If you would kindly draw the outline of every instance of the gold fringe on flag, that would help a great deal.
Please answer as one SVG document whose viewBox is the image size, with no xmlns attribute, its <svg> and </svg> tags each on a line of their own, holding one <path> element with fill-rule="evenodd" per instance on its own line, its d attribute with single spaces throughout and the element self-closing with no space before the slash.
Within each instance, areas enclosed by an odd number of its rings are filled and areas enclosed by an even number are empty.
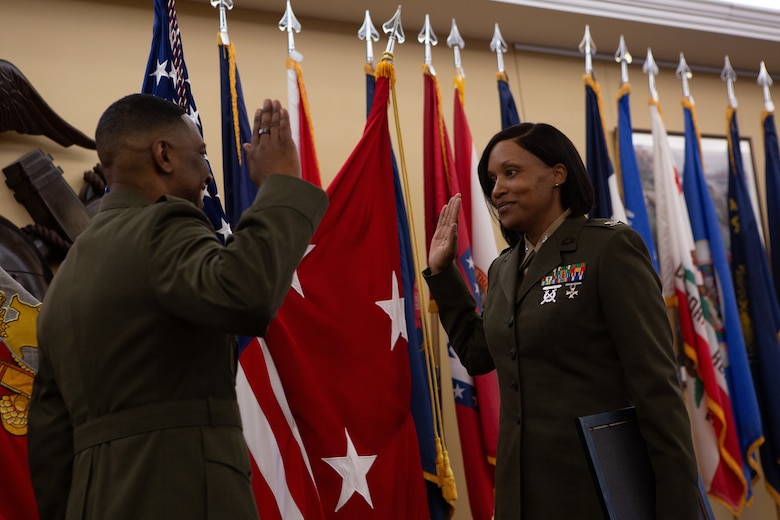
<svg viewBox="0 0 780 520">
<path fill-rule="evenodd" d="M 229 68 L 229 82 L 231 101 L 231 105 L 235 147 L 236 147 L 236 155 L 241 166 L 243 159 L 241 151 L 241 141 L 239 120 L 238 107 L 238 96 L 236 88 L 237 81 L 236 74 L 236 56 L 235 47 L 231 41 L 226 47 L 222 42 L 221 35 L 218 33 L 218 44 L 221 48 L 222 52 L 227 52 Z"/>
</svg>

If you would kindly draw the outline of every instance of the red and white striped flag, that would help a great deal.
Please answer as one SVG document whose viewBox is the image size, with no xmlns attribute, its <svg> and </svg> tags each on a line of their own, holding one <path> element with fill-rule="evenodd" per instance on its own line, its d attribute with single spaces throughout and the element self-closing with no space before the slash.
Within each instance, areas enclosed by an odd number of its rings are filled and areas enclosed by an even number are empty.
<svg viewBox="0 0 780 520">
<path fill-rule="evenodd" d="M 253 464 L 252 484 L 260 517 L 264 520 L 299 520 L 324 519 L 325 515 L 320 502 L 310 463 L 277 371 L 264 340 L 253 337 L 241 353 L 236 388 L 245 437 Z"/>
</svg>

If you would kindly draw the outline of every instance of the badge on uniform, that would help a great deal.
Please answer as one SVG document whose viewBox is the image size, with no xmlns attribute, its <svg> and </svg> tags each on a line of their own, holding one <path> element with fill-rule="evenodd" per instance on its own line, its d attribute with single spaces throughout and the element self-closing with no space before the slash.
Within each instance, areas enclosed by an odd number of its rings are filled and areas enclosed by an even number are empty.
<svg viewBox="0 0 780 520">
<path fill-rule="evenodd" d="M 582 283 L 586 269 L 586 262 L 559 266 L 541 280 L 541 286 L 544 292 L 540 306 L 549 303 L 556 303 L 558 289 L 562 287 L 566 288 L 565 296 L 569 299 L 575 299 L 578 294 L 579 287 Z"/>
</svg>

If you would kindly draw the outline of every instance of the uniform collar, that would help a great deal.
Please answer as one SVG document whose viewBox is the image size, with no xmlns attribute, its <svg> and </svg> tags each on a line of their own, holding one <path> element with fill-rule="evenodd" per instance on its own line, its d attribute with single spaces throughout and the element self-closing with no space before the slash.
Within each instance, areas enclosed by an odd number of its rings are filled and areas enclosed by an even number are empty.
<svg viewBox="0 0 780 520">
<path fill-rule="evenodd" d="M 537 244 L 532 244 L 526 235 L 524 238 L 525 254 L 532 250 L 538 253 L 538 252 L 541 247 L 547 240 L 560 226 L 571 213 L 571 209 L 567 208 L 561 215 L 557 217 L 553 223 L 546 229 L 541 238 Z"/>
<path fill-rule="evenodd" d="M 569 216 L 563 218 L 556 228 L 544 242 L 540 241 L 537 254 L 529 266 L 518 288 L 519 267 L 524 255 L 523 247 L 516 247 L 506 255 L 499 270 L 497 283 L 510 301 L 514 301 L 523 297 L 531 287 L 540 281 L 542 277 L 561 264 L 561 254 L 576 250 L 580 234 L 587 221 L 585 216 Z"/>
<path fill-rule="evenodd" d="M 99 208 L 100 212 L 107 210 L 114 209 L 132 207 L 140 207 L 152 204 L 150 200 L 142 195 L 132 191 L 123 190 L 121 191 L 110 191 L 101 198 Z M 156 202 L 167 200 L 166 196 L 161 196 Z"/>
</svg>

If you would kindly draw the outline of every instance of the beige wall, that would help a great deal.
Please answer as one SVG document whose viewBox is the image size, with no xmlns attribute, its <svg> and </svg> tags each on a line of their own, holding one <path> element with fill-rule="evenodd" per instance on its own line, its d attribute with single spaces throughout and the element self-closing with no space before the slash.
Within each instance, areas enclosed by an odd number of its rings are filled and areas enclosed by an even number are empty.
<svg viewBox="0 0 780 520">
<path fill-rule="evenodd" d="M 39 0 L 35 2 L 2 2 L 1 57 L 17 65 L 55 111 L 90 136 L 103 109 L 117 98 L 140 89 L 149 49 L 153 19 L 151 1 Z M 365 44 L 356 38 L 357 27 L 302 19 L 303 31 L 295 37 L 296 47 L 305 57 L 302 65 L 310 102 L 323 181 L 328 184 L 359 138 L 365 114 L 363 67 Z M 511 51 L 505 58 L 510 84 L 523 120 L 549 122 L 568 134 L 584 155 L 584 113 L 583 60 Z M 228 14 L 230 37 L 235 44 L 245 98 L 250 113 L 268 96 L 286 101 L 286 36 L 276 28 L 281 13 L 262 14 L 237 8 Z M 179 20 L 193 92 L 204 126 L 205 138 L 221 188 L 221 153 L 218 56 L 216 46 L 218 14 L 207 5 L 178 2 Z M 415 41 L 419 23 L 406 22 L 407 43 L 396 47 L 397 97 L 418 239 L 424 238 L 422 190 L 422 75 L 423 47 Z M 466 109 L 478 151 L 500 126 L 495 78 L 496 60 L 486 41 L 468 41 L 462 57 L 467 76 Z M 83 172 L 98 163 L 94 151 L 60 147 L 47 138 L 0 132 L 0 167 L 4 167 L 37 146 L 52 155 L 77 193 L 81 186 Z M 700 131 L 712 134 L 725 134 L 726 88 L 717 75 L 696 74 L 690 84 L 697 106 Z M 742 78 L 736 85 L 742 136 L 752 137 L 758 173 L 764 171 L 760 121 L 763 94 L 752 78 Z M 682 131 L 681 85 L 671 69 L 662 70 L 656 81 L 668 131 Z M 447 124 L 451 126 L 453 65 L 451 50 L 444 44 L 450 21 L 444 26 L 434 26 L 441 44 L 433 50 L 433 63 L 440 77 Z M 615 101 L 621 70 L 614 62 L 597 62 L 593 65 L 604 96 L 605 121 L 609 130 L 614 129 L 617 119 Z M 642 56 L 629 68 L 633 85 L 632 114 L 635 129 L 649 129 L 647 78 L 641 71 Z M 460 498 L 455 519 L 470 518 L 456 430 L 450 427 L 447 441 L 455 467 Z M 33 221 L 5 185 L 0 183 L 0 213 L 21 227 Z M 741 517 L 747 520 L 772 518 L 775 509 L 760 483 L 755 504 Z M 446 401 L 447 424 L 453 425 L 453 403 Z M 717 519 L 722 520 L 732 516 L 715 503 Z M 384 37 L 374 52 L 379 56 L 384 48 Z M 642 42 L 631 42 L 639 55 Z M 757 64 L 763 54 L 757 42 Z M 445 363 L 443 381 L 450 377 Z"/>
</svg>

